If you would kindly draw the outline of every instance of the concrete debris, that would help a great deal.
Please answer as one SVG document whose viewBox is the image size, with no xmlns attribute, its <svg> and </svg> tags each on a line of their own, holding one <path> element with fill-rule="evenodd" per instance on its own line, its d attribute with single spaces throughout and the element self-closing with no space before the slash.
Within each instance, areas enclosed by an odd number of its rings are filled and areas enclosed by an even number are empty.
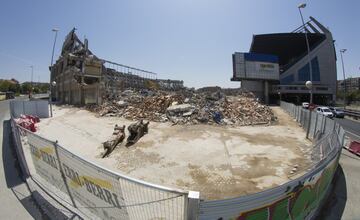
<svg viewBox="0 0 360 220">
<path fill-rule="evenodd" d="M 172 116 L 173 115 L 182 114 L 182 115 L 186 113 L 188 113 L 192 111 L 193 111 L 194 108 L 195 107 L 189 104 L 176 104 L 169 106 L 166 111 L 168 112 L 166 113 Z"/>
<path fill-rule="evenodd" d="M 101 158 L 103 158 L 107 157 L 116 147 L 119 144 L 125 139 L 125 125 L 121 127 L 116 124 L 111 138 L 107 141 L 103 143 L 103 146 L 105 151 Z"/>
<path fill-rule="evenodd" d="M 126 146 L 130 146 L 134 144 L 143 136 L 148 133 L 148 129 L 149 121 L 145 123 L 144 124 L 143 120 L 141 120 L 137 122 L 129 125 L 128 130 L 130 134 L 128 138 L 127 137 L 127 142 Z"/>
<path fill-rule="evenodd" d="M 96 112 L 101 116 L 114 116 L 123 117 L 132 120 L 136 120 L 145 119 L 149 121 L 164 122 L 170 121 L 174 124 L 197 124 L 201 123 L 227 125 L 246 125 L 267 124 L 277 120 L 270 108 L 258 102 L 258 101 L 252 93 L 232 90 L 226 92 L 232 94 L 229 96 L 219 88 L 215 87 L 210 89 L 201 89 L 197 91 L 189 89 L 186 89 L 175 92 L 155 91 L 148 92 L 144 91 L 126 90 L 119 94 L 107 99 L 102 105 L 96 106 L 88 106 L 89 110 Z"/>
</svg>

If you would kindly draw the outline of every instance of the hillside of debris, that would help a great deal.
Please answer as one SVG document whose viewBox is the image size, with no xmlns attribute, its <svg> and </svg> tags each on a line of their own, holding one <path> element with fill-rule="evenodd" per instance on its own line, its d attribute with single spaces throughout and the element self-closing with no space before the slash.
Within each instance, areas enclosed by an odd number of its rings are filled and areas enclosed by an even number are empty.
<svg viewBox="0 0 360 220">
<path fill-rule="evenodd" d="M 156 91 L 142 90 L 138 91 L 132 90 L 126 90 L 115 97 L 106 97 L 102 105 L 95 105 L 87 106 L 88 110 L 95 112 L 100 116 L 108 116 L 123 117 L 132 120 L 142 119 L 159 122 L 171 122 L 174 124 L 201 124 L 242 125 L 267 124 L 277 120 L 273 113 L 269 107 L 258 102 L 252 93 L 232 90 L 224 90 L 217 87 L 212 87 L 205 89 L 193 90 L 187 89 L 182 91 L 172 92 Z"/>
</svg>

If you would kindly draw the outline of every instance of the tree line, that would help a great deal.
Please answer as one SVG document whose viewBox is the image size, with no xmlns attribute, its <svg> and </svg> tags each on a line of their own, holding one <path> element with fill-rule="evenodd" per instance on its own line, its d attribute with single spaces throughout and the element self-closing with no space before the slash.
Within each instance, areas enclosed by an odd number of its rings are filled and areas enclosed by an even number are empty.
<svg viewBox="0 0 360 220">
<path fill-rule="evenodd" d="M 2 92 L 6 92 L 10 91 L 15 93 L 16 94 L 28 94 L 31 90 L 33 94 L 42 93 L 47 93 L 49 89 L 49 83 L 33 83 L 33 85 L 32 87 L 30 82 L 26 82 L 21 84 L 12 82 L 13 81 L 7 80 L 1 80 L 0 78 L 0 91 Z"/>
</svg>

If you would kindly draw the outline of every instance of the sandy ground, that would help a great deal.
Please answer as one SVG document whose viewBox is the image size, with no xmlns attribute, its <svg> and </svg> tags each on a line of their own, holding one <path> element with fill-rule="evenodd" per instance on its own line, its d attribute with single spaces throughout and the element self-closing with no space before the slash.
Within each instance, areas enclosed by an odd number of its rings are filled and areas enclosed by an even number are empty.
<svg viewBox="0 0 360 220">
<path fill-rule="evenodd" d="M 209 199 L 231 198 L 264 190 L 286 182 L 298 175 L 311 164 L 309 153 L 311 143 L 305 139 L 305 133 L 302 129 L 291 117 L 278 107 L 272 107 L 279 121 L 276 125 L 266 126 L 257 126 L 229 127 L 202 125 L 181 125 L 171 126 L 171 124 L 150 122 L 149 133 L 139 140 L 139 142 L 129 148 L 125 147 L 125 142 L 118 146 L 108 158 L 102 159 L 101 155 L 103 151 L 102 143 L 110 137 L 115 124 L 127 126 L 133 122 L 122 118 L 110 117 L 97 117 L 92 113 L 82 109 L 66 106 L 54 106 L 54 118 L 44 119 L 39 123 L 39 134 L 51 140 L 58 140 L 60 144 L 71 151 L 105 167 L 130 176 L 161 185 L 183 189 L 199 191 L 202 198 Z"/>
</svg>

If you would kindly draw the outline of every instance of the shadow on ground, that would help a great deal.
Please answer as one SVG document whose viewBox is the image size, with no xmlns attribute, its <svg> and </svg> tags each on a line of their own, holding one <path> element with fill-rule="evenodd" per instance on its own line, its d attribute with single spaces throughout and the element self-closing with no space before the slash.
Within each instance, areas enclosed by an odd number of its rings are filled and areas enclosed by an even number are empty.
<svg viewBox="0 0 360 220">
<path fill-rule="evenodd" d="M 9 120 L 3 120 L 3 131 L 2 154 L 4 174 L 7 188 L 11 190 L 16 198 L 22 205 L 31 216 L 35 219 L 40 219 L 44 220 L 51 219 L 47 216 L 56 216 L 56 219 L 68 219 L 61 212 L 57 211 L 57 209 L 45 200 L 37 191 L 33 191 L 31 195 L 29 195 L 30 190 L 27 184 L 24 182 L 14 147 L 13 142 L 11 131 L 11 125 Z M 45 205 L 47 209 L 40 208 L 38 204 L 34 199 L 34 196 L 36 196 L 42 200 L 42 206 Z M 52 210 L 52 215 L 48 215 L 42 210 Z"/>
<path fill-rule="evenodd" d="M 7 188 L 12 188 L 23 183 L 23 181 L 20 175 L 19 170 L 19 165 L 17 160 L 16 159 L 15 155 L 15 151 L 13 148 L 12 140 L 11 135 L 11 128 L 10 121 L 8 120 L 4 120 L 3 123 L 3 135 L 2 150 L 3 164 L 4 172 L 6 180 Z"/>
<path fill-rule="evenodd" d="M 329 220 L 337 220 L 342 219 L 342 217 L 345 207 L 347 200 L 347 192 L 346 181 L 344 173 L 342 168 L 341 165 L 339 165 L 335 174 L 332 191 L 331 192 L 319 215 L 316 219 L 320 220 L 324 219 Z"/>
</svg>

